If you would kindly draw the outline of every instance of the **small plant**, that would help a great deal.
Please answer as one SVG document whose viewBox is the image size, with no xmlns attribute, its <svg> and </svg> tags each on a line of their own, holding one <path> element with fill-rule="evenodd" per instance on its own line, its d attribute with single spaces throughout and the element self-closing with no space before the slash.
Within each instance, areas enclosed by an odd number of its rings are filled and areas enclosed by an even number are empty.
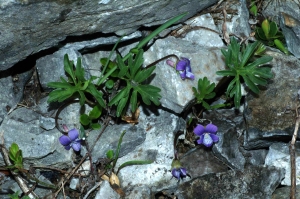
<svg viewBox="0 0 300 199">
<path fill-rule="evenodd" d="M 250 13 L 256 17 L 257 15 L 258 9 L 256 4 L 256 0 L 251 0 L 250 9 L 249 8 Z"/>
<path fill-rule="evenodd" d="M 213 109 L 220 108 L 226 106 L 225 104 L 219 104 L 211 106 L 204 100 L 208 100 L 214 98 L 216 94 L 217 93 L 213 92 L 215 88 L 215 83 L 210 83 L 210 81 L 206 78 L 208 77 L 204 77 L 202 80 L 201 77 L 198 81 L 198 88 L 197 90 L 194 86 L 192 89 L 196 98 L 196 104 L 201 104 L 204 108 L 208 110 Z"/>
<path fill-rule="evenodd" d="M 138 102 L 138 94 L 141 96 L 142 100 L 146 105 L 150 105 L 152 101 L 157 107 L 160 103 L 159 100 L 162 96 L 158 93 L 162 90 L 152 85 L 142 84 L 146 79 L 150 77 L 155 68 L 155 65 L 148 68 L 142 69 L 142 65 L 144 61 L 143 56 L 143 51 L 141 48 L 138 52 L 134 59 L 132 55 L 129 57 L 127 65 L 125 64 L 120 55 L 117 55 L 117 63 L 119 70 L 118 77 L 122 80 L 126 82 L 126 86 L 119 91 L 111 100 L 108 105 L 110 106 L 117 105 L 117 109 L 116 116 L 120 117 L 129 99 L 132 113 L 136 111 Z"/>
<path fill-rule="evenodd" d="M 269 67 L 262 67 L 259 65 L 265 64 L 273 59 L 271 56 L 263 56 L 254 60 L 250 63 L 250 58 L 253 57 L 255 50 L 259 47 L 259 42 L 257 41 L 251 44 L 248 44 L 245 49 L 241 53 L 240 48 L 240 44 L 238 44 L 236 39 L 233 36 L 227 50 L 222 49 L 221 51 L 225 58 L 225 63 L 228 68 L 227 70 L 217 71 L 217 75 L 227 76 L 231 76 L 233 77 L 232 81 L 228 85 L 226 93 L 230 98 L 234 97 L 234 103 L 236 108 L 240 108 L 240 101 L 242 97 L 241 89 L 241 85 L 244 81 L 250 90 L 257 94 L 259 93 L 259 89 L 258 85 L 265 86 L 267 85 L 267 79 L 274 77 Z"/>
<path fill-rule="evenodd" d="M 67 99 L 73 97 L 77 93 L 80 100 L 80 105 L 82 105 L 86 102 L 86 98 L 85 93 L 89 93 L 96 99 L 100 106 L 105 107 L 105 103 L 102 97 L 103 94 L 99 91 L 98 91 L 96 87 L 92 82 L 92 81 L 97 78 L 93 76 L 87 81 L 84 76 L 85 74 L 84 69 L 81 65 L 81 60 L 79 57 L 77 60 L 76 67 L 74 67 L 73 61 L 70 61 L 67 54 L 64 57 L 64 69 L 68 76 L 68 81 L 61 77 L 61 82 L 49 82 L 47 85 L 52 88 L 56 88 L 49 95 L 48 103 L 57 101 L 62 102 Z"/>
<path fill-rule="evenodd" d="M 14 172 L 18 172 L 21 169 L 23 169 L 23 159 L 22 150 L 20 150 L 18 145 L 16 143 L 12 143 L 10 147 L 9 148 L 9 157 L 12 162 L 12 165 L 10 166 L 8 166 L 8 168 L 12 168 Z"/>
<path fill-rule="evenodd" d="M 149 164 L 153 163 L 153 161 L 147 160 L 140 160 L 128 161 L 120 165 L 116 173 L 115 174 L 114 169 L 116 165 L 116 163 L 119 157 L 119 154 L 123 137 L 125 135 L 126 131 L 123 131 L 119 139 L 118 145 L 116 150 L 108 150 L 106 154 L 107 158 L 108 158 L 109 162 L 105 167 L 107 171 L 110 171 L 108 175 L 104 175 L 103 174 L 102 179 L 109 181 L 113 189 L 122 196 L 124 193 L 120 187 L 120 182 L 117 176 L 120 170 L 125 167 L 127 166 L 136 165 L 142 165 Z"/>
<path fill-rule="evenodd" d="M 114 150 L 108 150 L 106 154 L 107 158 L 109 159 L 111 164 L 109 164 L 107 165 L 107 169 L 112 169 L 110 170 L 114 171 L 114 167 L 116 166 L 116 163 L 119 157 L 119 154 L 123 137 L 125 135 L 126 131 L 123 131 L 119 139 L 118 146 L 117 144 L 117 148 L 114 152 Z M 136 165 L 142 165 L 149 164 L 153 163 L 153 161 L 147 160 L 135 160 L 133 161 L 129 161 L 124 163 L 120 165 L 116 173 L 116 175 L 118 174 L 121 169 L 127 166 Z"/>
<path fill-rule="evenodd" d="M 95 105 L 91 111 L 90 111 L 88 115 L 86 114 L 82 114 L 80 117 L 80 122 L 83 126 L 94 129 L 94 130 L 102 128 L 101 127 L 101 125 L 99 123 L 95 122 L 94 121 L 98 119 L 101 116 L 102 112 L 102 107 L 99 105 Z"/>
<path fill-rule="evenodd" d="M 284 41 L 284 35 L 279 31 L 276 23 L 267 19 L 266 19 L 262 22 L 261 27 L 256 28 L 256 38 L 264 43 L 269 46 L 275 46 L 280 50 L 286 54 L 288 54 L 288 51 L 284 46 L 282 42 Z"/>
</svg>

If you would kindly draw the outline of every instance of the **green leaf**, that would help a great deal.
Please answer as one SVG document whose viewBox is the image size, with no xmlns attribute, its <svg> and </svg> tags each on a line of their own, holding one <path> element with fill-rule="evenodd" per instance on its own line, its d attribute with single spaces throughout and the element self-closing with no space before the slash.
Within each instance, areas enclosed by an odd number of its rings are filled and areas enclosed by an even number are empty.
<svg viewBox="0 0 300 199">
<path fill-rule="evenodd" d="M 61 102 L 69 98 L 73 95 L 76 90 L 75 88 L 66 90 L 58 89 L 57 89 L 53 91 L 50 93 L 49 94 L 48 102 L 52 102 L 56 101 Z"/>
<path fill-rule="evenodd" d="M 121 116 L 122 113 L 124 108 L 126 105 L 128 101 L 129 95 L 126 95 L 126 97 L 122 98 L 119 102 L 118 104 L 116 113 L 117 117 Z"/>
<path fill-rule="evenodd" d="M 113 159 L 114 157 L 114 151 L 112 150 L 108 150 L 106 154 L 106 157 L 109 159 Z"/>
<path fill-rule="evenodd" d="M 250 13 L 254 15 L 255 16 L 257 16 L 257 7 L 254 3 L 254 5 L 250 7 Z"/>
<path fill-rule="evenodd" d="M 125 135 L 126 131 L 124 130 L 121 135 L 119 139 L 116 151 L 114 157 L 114 159 L 112 168 L 114 168 L 116 164 L 118 157 L 119 159 L 119 154 L 120 150 L 123 137 Z"/>
<path fill-rule="evenodd" d="M 80 96 L 80 100 L 79 98 L 80 102 L 79 100 L 81 106 L 83 106 L 85 102 L 86 98 L 83 92 L 79 90 L 78 92 Z"/>
<path fill-rule="evenodd" d="M 108 105 L 110 106 L 115 105 L 123 98 L 126 97 L 126 94 L 127 96 L 131 88 L 130 84 L 126 84 L 128 85 L 125 87 L 116 94 L 110 101 Z"/>
<path fill-rule="evenodd" d="M 76 65 L 75 75 L 78 80 L 82 82 L 86 81 L 84 77 L 85 72 L 84 69 L 81 64 L 81 58 L 78 57 Z"/>
<path fill-rule="evenodd" d="M 89 118 L 93 120 L 94 119 L 98 119 L 102 113 L 102 108 L 98 103 L 97 105 L 93 107 L 93 108 L 89 113 Z"/>
<path fill-rule="evenodd" d="M 217 71 L 216 73 L 217 75 L 226 76 L 235 76 L 236 74 L 236 72 L 235 71 L 227 70 L 220 70 L 222 71 Z"/>
<path fill-rule="evenodd" d="M 17 144 L 16 143 L 12 143 L 9 149 L 9 151 L 12 155 L 16 156 L 16 155 L 19 150 L 19 148 Z"/>
<path fill-rule="evenodd" d="M 121 78 L 127 73 L 128 69 L 128 67 L 127 67 L 122 59 L 122 58 L 118 53 L 117 55 L 117 60 L 118 66 L 120 70 L 117 76 L 120 78 Z"/>
<path fill-rule="evenodd" d="M 137 92 L 135 89 L 132 93 L 130 100 L 131 107 L 131 111 L 134 113 L 136 111 L 137 107 Z"/>
<path fill-rule="evenodd" d="M 262 28 L 257 28 L 256 31 L 256 36 L 255 34 L 256 38 L 263 40 L 268 40 L 268 38 L 266 37 Z"/>
<path fill-rule="evenodd" d="M 273 59 L 273 57 L 269 56 L 263 56 L 257 59 L 251 63 L 250 63 L 244 67 L 248 70 L 253 70 L 254 68 L 259 66 L 260 65 L 265 64 Z"/>
<path fill-rule="evenodd" d="M 286 54 L 289 54 L 288 50 L 286 49 L 281 41 L 277 39 L 275 39 L 274 42 L 275 46 L 280 50 Z"/>
<path fill-rule="evenodd" d="M 105 103 L 102 96 L 104 95 L 96 89 L 95 85 L 91 84 L 89 84 L 86 90 L 86 92 L 88 92 L 93 95 L 93 96 L 97 101 L 100 105 L 100 106 L 105 107 Z"/>
<path fill-rule="evenodd" d="M 267 81 L 264 79 L 256 76 L 252 74 L 248 74 L 249 79 L 256 84 L 264 86 L 267 85 Z"/>
<path fill-rule="evenodd" d="M 240 67 L 244 67 L 250 58 L 254 53 L 259 44 L 259 42 L 257 41 L 252 44 L 248 44 L 243 54 L 242 61 L 241 59 Z"/>
<path fill-rule="evenodd" d="M 269 38 L 270 26 L 269 22 L 266 18 L 262 23 L 262 25 L 261 26 L 265 36 L 266 36 L 267 40 Z"/>
<path fill-rule="evenodd" d="M 153 163 L 153 161 L 149 160 L 134 160 L 132 161 L 128 161 L 120 165 L 117 172 L 116 171 L 116 175 L 117 175 L 119 171 L 123 168 L 127 166 L 138 165 L 144 165 Z"/>
<path fill-rule="evenodd" d="M 73 66 L 73 62 L 69 60 L 68 54 L 65 54 L 64 57 L 64 70 L 65 70 L 67 74 L 69 74 L 72 79 L 74 83 L 76 83 L 75 78 L 74 70 Z"/>
<path fill-rule="evenodd" d="M 107 89 L 112 89 L 114 85 L 114 81 L 111 79 L 107 81 L 106 81 L 105 85 Z"/>
<path fill-rule="evenodd" d="M 269 30 L 269 37 L 271 38 L 276 36 L 274 35 L 276 35 L 278 31 L 277 24 L 276 23 L 272 21 L 272 22 L 269 23 L 269 27 L 270 25 Z"/>
<path fill-rule="evenodd" d="M 236 108 L 239 108 L 240 106 L 240 101 L 242 97 L 241 90 L 241 84 L 239 79 L 237 79 L 236 82 L 235 90 L 234 103 Z"/>
<path fill-rule="evenodd" d="M 131 75 L 131 79 L 135 79 L 134 78 L 137 72 L 142 65 L 144 61 L 143 57 L 143 53 L 144 53 L 142 49 L 141 49 L 136 56 L 135 61 L 134 59 L 133 65 L 129 65 L 130 75 Z"/>
<path fill-rule="evenodd" d="M 202 100 L 202 105 L 205 109 L 210 110 L 211 108 L 211 107 L 207 102 L 203 101 Z"/>
<path fill-rule="evenodd" d="M 242 76 L 246 84 L 254 93 L 258 94 L 259 92 L 259 88 L 246 76 Z"/>
<path fill-rule="evenodd" d="M 272 78 L 273 76 L 272 71 L 271 73 L 271 68 L 267 67 L 260 67 L 253 71 L 253 75 L 259 76 L 263 78 Z"/>
<path fill-rule="evenodd" d="M 101 128 L 101 125 L 98 123 L 91 123 L 91 127 L 93 130 L 97 130 Z"/>
<path fill-rule="evenodd" d="M 140 85 L 136 87 L 133 88 L 141 95 L 142 99 L 142 100 L 146 105 L 150 105 L 151 104 L 150 100 L 151 101 L 156 105 L 160 105 L 160 101 L 159 100 L 161 97 L 162 96 L 158 93 L 162 90 L 161 89 L 151 85 Z"/>
<path fill-rule="evenodd" d="M 80 123 L 85 126 L 89 125 L 91 121 L 88 115 L 87 114 L 84 114 L 80 115 Z"/>
<path fill-rule="evenodd" d="M 152 67 L 138 71 L 135 77 L 134 76 L 134 81 L 139 82 L 137 83 L 141 83 L 149 77 L 155 69 L 157 67 L 153 66 Z"/>
</svg>

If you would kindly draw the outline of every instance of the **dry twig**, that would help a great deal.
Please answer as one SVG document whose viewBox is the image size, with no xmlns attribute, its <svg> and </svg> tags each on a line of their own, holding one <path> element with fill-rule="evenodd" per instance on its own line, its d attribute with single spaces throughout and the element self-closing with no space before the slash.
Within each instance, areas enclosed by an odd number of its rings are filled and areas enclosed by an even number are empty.
<svg viewBox="0 0 300 199">
<path fill-rule="evenodd" d="M 296 149 L 295 144 L 298 132 L 300 120 L 300 118 L 298 114 L 298 108 L 300 108 L 300 106 L 299 105 L 296 109 L 296 120 L 295 127 L 292 139 L 290 146 L 290 152 L 291 170 L 291 183 L 290 198 L 292 199 L 296 199 L 296 164 L 295 157 Z"/>
</svg>

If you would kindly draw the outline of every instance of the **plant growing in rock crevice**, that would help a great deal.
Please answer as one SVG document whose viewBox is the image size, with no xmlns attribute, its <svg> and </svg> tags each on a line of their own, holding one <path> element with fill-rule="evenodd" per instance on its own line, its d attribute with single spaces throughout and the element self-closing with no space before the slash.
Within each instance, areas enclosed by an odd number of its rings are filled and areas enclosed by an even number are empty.
<svg viewBox="0 0 300 199">
<path fill-rule="evenodd" d="M 244 82 L 252 92 L 258 94 L 260 90 L 258 86 L 266 86 L 268 79 L 273 77 L 270 67 L 262 67 L 260 66 L 272 60 L 272 56 L 263 56 L 256 59 L 252 61 L 251 59 L 260 43 L 257 41 L 251 44 L 248 44 L 245 49 L 241 51 L 241 46 L 238 44 L 236 39 L 233 36 L 227 50 L 223 49 L 221 51 L 225 58 L 225 63 L 228 68 L 227 70 L 217 71 L 217 74 L 223 76 L 229 76 L 233 77 L 227 88 L 226 93 L 230 98 L 234 97 L 234 103 L 236 108 L 240 108 L 240 103 L 242 96 L 242 83 Z"/>
</svg>

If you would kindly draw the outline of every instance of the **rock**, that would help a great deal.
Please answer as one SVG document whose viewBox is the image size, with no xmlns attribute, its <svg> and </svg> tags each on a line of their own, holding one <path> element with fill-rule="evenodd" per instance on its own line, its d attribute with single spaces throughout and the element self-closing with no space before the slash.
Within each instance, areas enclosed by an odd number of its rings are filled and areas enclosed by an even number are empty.
<svg viewBox="0 0 300 199">
<path fill-rule="evenodd" d="M 252 166 L 242 171 L 241 170 L 231 171 L 220 173 L 214 173 L 199 177 L 188 182 L 182 183 L 175 188 L 167 191 L 169 192 L 174 191 L 174 195 L 175 195 L 179 198 L 185 199 L 190 198 L 208 198 L 212 199 L 223 198 L 238 198 L 249 199 L 266 198 L 270 198 L 275 189 L 279 184 L 284 175 L 284 171 L 282 169 L 278 169 L 274 167 L 260 167 Z"/>
<path fill-rule="evenodd" d="M 70 166 L 72 162 L 71 157 L 73 151 L 66 151 L 63 147 L 59 142 L 58 139 L 61 134 L 55 129 L 48 131 L 44 131 L 40 126 L 39 114 L 29 109 L 24 108 L 20 108 L 15 110 L 8 116 L 4 120 L 0 127 L 0 132 L 3 132 L 4 139 L 7 150 L 13 142 L 17 143 L 23 153 L 24 164 L 25 168 L 32 164 L 36 165 L 55 166 L 61 168 L 65 168 Z M 2 157 L 1 158 L 0 163 L 3 167 L 4 163 Z"/>
<path fill-rule="evenodd" d="M 101 199 L 105 198 L 110 199 L 119 199 L 120 197 L 117 192 L 112 189 L 108 181 L 103 181 L 100 187 L 100 189 L 97 193 L 95 197 L 95 199 Z"/>
<path fill-rule="evenodd" d="M 216 75 L 216 71 L 223 70 L 225 66 L 220 49 L 212 48 L 206 48 L 198 44 L 194 41 L 188 41 L 170 36 L 170 37 L 164 39 L 160 39 L 155 42 L 148 51 L 144 53 L 145 65 L 152 63 L 167 55 L 175 54 L 179 57 L 185 57 L 190 59 L 192 71 L 195 76 L 195 81 L 188 79 L 182 80 L 178 74 L 177 74 L 175 69 L 166 64 L 166 59 L 156 64 L 156 68 L 154 71 L 155 75 L 151 81 L 151 85 L 153 85 L 160 88 L 162 97 L 160 101 L 163 106 L 177 113 L 180 113 L 189 106 L 191 102 L 194 98 L 194 94 L 191 87 L 198 87 L 198 83 L 197 80 L 206 76 L 212 82 L 217 83 L 221 77 Z"/>
<path fill-rule="evenodd" d="M 276 189 L 272 195 L 272 199 L 290 199 L 290 191 L 291 187 L 289 186 L 283 186 L 285 187 L 281 187 L 277 189 Z M 296 199 L 300 199 L 300 193 L 297 191 L 296 192 Z M 296 185 L 296 190 L 297 190 L 299 190 L 300 188 L 299 184 L 297 187 Z"/>
<path fill-rule="evenodd" d="M 291 140 L 294 129 L 295 114 L 294 113 L 298 97 L 299 83 L 299 68 L 300 64 L 299 60 L 291 56 L 287 56 L 280 53 L 268 51 L 267 55 L 274 57 L 270 64 L 275 77 L 270 81 L 265 90 L 260 92 L 259 96 L 248 95 L 246 99 L 248 105 L 245 110 L 244 114 L 247 127 L 244 137 L 244 149 L 257 149 L 269 147 L 272 143 L 285 141 L 287 142 Z"/>
<path fill-rule="evenodd" d="M 146 114 L 142 112 L 139 118 L 139 124 L 136 126 L 146 131 L 146 138 L 143 143 L 136 147 L 136 149 L 126 154 L 126 156 L 119 158 L 116 167 L 117 169 L 122 163 L 133 160 L 151 160 L 155 162 L 145 165 L 135 165 L 122 168 L 119 173 L 118 176 L 121 182 L 121 187 L 125 190 L 131 190 L 137 186 L 146 186 L 152 191 L 163 189 L 161 188 L 171 186 L 177 183 L 177 180 L 171 178 L 172 176 L 170 170 L 172 161 L 174 157 L 174 152 L 173 148 L 174 136 L 179 130 L 183 130 L 185 127 L 185 121 L 182 119 L 172 114 L 162 110 L 157 110 L 159 112 Z"/>
<path fill-rule="evenodd" d="M 217 135 L 219 136 L 219 142 L 214 144 L 212 150 L 217 157 L 232 169 L 243 169 L 245 164 L 246 160 L 240 148 L 240 139 L 239 132 L 243 131 L 244 128 L 243 123 L 243 118 L 241 114 L 237 114 L 233 109 L 229 110 L 223 109 L 225 110 L 221 110 L 212 111 L 208 112 L 203 115 L 204 118 L 209 120 L 218 127 Z"/>
<path fill-rule="evenodd" d="M 193 0 L 188 3 L 179 0 L 157 1 L 154 2 L 150 0 L 137 3 L 136 1 L 129 1 L 125 3 L 120 1 L 93 1 L 95 0 L 83 1 L 79 0 L 75 1 L 66 0 L 62 1 L 42 1 L 38 0 L 26 1 L 18 1 L 0 2 L 0 19 L 1 33 L 0 60 L 3 60 L 0 64 L 0 71 L 7 69 L 28 56 L 49 48 L 58 46 L 58 44 L 67 38 L 71 40 L 76 38 L 81 35 L 89 35 L 89 37 L 96 37 L 103 33 L 112 33 L 116 32 L 120 35 L 129 34 L 133 32 L 142 26 L 151 26 L 158 25 L 175 16 L 188 11 L 187 15 L 182 21 L 190 17 L 209 6 L 217 2 L 217 0 L 207 0 L 203 1 Z"/>
<path fill-rule="evenodd" d="M 183 156 L 180 160 L 182 167 L 186 168 L 189 175 L 191 175 L 191 179 L 196 178 L 203 175 L 211 173 L 215 173 L 224 172 L 228 170 L 228 167 L 215 157 L 213 153 L 210 149 L 208 149 L 203 146 L 204 147 L 199 147 Z"/>
<path fill-rule="evenodd" d="M 281 184 L 291 186 L 291 168 L 289 148 L 289 144 L 285 143 L 274 143 L 269 147 L 269 151 L 265 160 L 265 165 L 268 166 L 274 166 L 278 168 L 286 170 L 285 171 L 285 176 Z M 296 168 L 300 168 L 300 157 L 296 156 Z M 295 146 L 296 150 L 296 154 L 297 152 L 299 154 L 300 151 L 299 146 L 300 148 L 300 144 L 298 141 Z M 300 172 L 299 169 L 296 169 L 296 176 L 300 176 Z M 296 184 L 299 185 L 300 181 L 298 177 L 296 177 Z"/>
<path fill-rule="evenodd" d="M 104 132 L 101 136 L 101 140 L 100 138 L 96 143 L 96 144 L 92 153 L 93 162 L 95 162 L 100 158 L 105 158 L 106 156 L 106 152 L 109 150 L 114 150 L 114 152 L 117 148 L 117 145 L 122 132 L 126 131 L 122 141 L 119 157 L 121 157 L 133 151 L 133 150 L 144 142 L 146 138 L 146 133 L 144 129 L 137 127 L 139 126 L 134 126 L 130 124 L 124 124 L 116 125 L 116 124 L 112 126 L 108 126 Z M 95 130 L 90 132 L 86 140 L 91 147 L 94 142 L 95 142 L 97 137 L 99 134 L 99 130 Z"/>
<path fill-rule="evenodd" d="M 11 110 L 13 110 L 22 99 L 23 95 L 24 87 L 26 83 L 30 78 L 32 74 L 32 70 L 30 70 L 14 75 L 13 77 L 8 74 L 2 73 L 0 76 L 0 88 L 1 92 L 0 99 L 0 125 L 3 120 L 6 114 Z"/>
<path fill-rule="evenodd" d="M 52 90 L 46 85 L 50 82 L 55 82 L 60 81 L 60 77 L 62 77 L 65 79 L 67 79 L 66 73 L 64 69 L 64 55 L 68 53 L 69 60 L 74 61 L 75 66 L 77 62 L 77 58 L 81 57 L 81 54 L 77 51 L 73 49 L 63 49 L 58 51 L 51 55 L 48 55 L 37 60 L 36 65 L 37 70 L 39 75 L 39 78 L 41 86 L 44 90 L 48 91 Z"/>
<path fill-rule="evenodd" d="M 145 186 L 136 186 L 131 189 L 132 190 L 127 190 L 126 194 L 125 199 L 139 199 L 143 198 L 144 199 L 151 199 L 151 189 L 150 191 L 149 187 Z"/>
<path fill-rule="evenodd" d="M 281 17 L 280 26 L 285 37 L 285 39 L 288 49 L 295 57 L 300 58 L 300 51 L 298 47 L 300 44 L 300 13 L 296 13 L 293 8 L 293 10 L 289 13 L 291 14 L 281 13 Z"/>
</svg>

